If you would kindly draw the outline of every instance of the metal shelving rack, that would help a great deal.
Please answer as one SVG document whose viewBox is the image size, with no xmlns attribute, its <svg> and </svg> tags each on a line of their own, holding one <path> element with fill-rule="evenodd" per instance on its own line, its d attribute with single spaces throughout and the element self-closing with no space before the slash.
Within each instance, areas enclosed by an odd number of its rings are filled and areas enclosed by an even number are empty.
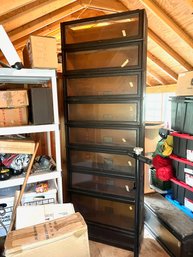
<svg viewBox="0 0 193 257">
<path fill-rule="evenodd" d="M 9 127 L 0 127 L 0 135 L 28 134 L 37 133 L 42 133 L 46 132 L 48 149 L 48 154 L 51 155 L 51 132 L 54 133 L 55 142 L 56 164 L 56 171 L 44 172 L 33 173 L 29 178 L 28 183 L 32 183 L 42 181 L 56 179 L 57 183 L 58 197 L 58 202 L 61 203 L 63 202 L 62 184 L 62 175 L 61 160 L 60 137 L 59 124 L 58 109 L 57 86 L 55 70 L 41 69 L 24 69 L 18 70 L 10 68 L 0 68 L 0 83 L 10 83 L 10 86 L 13 82 L 13 89 L 17 89 L 17 84 L 30 84 L 37 85 L 49 83 L 52 89 L 53 110 L 54 118 L 54 124 L 36 125 L 29 125 Z M 21 175 L 13 177 L 8 180 L 4 181 L 0 181 L 0 188 L 12 187 L 15 186 L 22 185 L 24 180 L 24 175 Z"/>
</svg>

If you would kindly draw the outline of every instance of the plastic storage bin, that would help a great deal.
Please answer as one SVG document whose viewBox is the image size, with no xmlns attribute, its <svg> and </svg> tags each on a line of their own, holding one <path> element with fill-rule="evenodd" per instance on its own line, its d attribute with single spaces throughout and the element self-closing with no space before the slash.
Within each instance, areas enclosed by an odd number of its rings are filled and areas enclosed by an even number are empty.
<svg viewBox="0 0 193 257">
<path fill-rule="evenodd" d="M 185 97 L 181 96 L 177 97 L 171 97 L 171 128 L 176 131 L 181 131 L 179 132 L 186 133 L 192 135 L 193 135 L 193 126 L 192 128 L 193 120 L 193 96 Z"/>
<path fill-rule="evenodd" d="M 174 169 L 177 180 L 178 178 L 181 181 L 185 182 L 186 184 L 192 186 L 193 188 L 193 162 L 188 161 L 187 159 L 181 158 L 178 157 L 172 154 L 170 157 L 172 160 L 173 169 Z"/>
<path fill-rule="evenodd" d="M 173 154 L 183 158 L 185 158 L 191 161 L 193 161 L 193 136 L 191 136 L 187 134 L 182 134 L 175 132 L 171 133 L 171 134 L 173 137 Z"/>
<path fill-rule="evenodd" d="M 186 207 L 192 211 L 193 211 L 193 188 L 189 186 L 182 182 L 181 182 L 174 178 L 171 179 L 172 183 L 172 195 L 173 199 L 177 200 L 178 202 Z"/>
<path fill-rule="evenodd" d="M 167 251 L 169 254 L 169 256 L 176 257 L 189 257 L 193 256 L 193 219 L 189 217 L 170 202 L 164 197 L 158 193 L 151 194 L 147 194 L 145 197 L 145 224 L 155 237 Z"/>
</svg>

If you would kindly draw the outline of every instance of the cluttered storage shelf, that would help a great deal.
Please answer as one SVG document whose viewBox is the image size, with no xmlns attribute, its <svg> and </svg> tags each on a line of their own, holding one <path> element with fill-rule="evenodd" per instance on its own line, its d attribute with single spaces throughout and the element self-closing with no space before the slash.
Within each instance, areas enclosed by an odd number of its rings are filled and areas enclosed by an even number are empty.
<svg viewBox="0 0 193 257">
<path fill-rule="evenodd" d="M 47 181 L 48 184 L 52 182 L 56 185 L 58 202 L 63 203 L 62 185 L 61 168 L 60 137 L 58 112 L 57 89 L 55 70 L 41 69 L 24 69 L 18 70 L 11 68 L 0 68 L 0 80 L 1 88 L 0 92 L 1 96 L 0 109 L 0 139 L 2 143 L 0 144 L 1 168 L 3 167 L 4 153 L 11 153 L 11 148 L 17 154 L 23 146 L 20 146 L 20 142 L 31 140 L 35 142 L 39 141 L 39 148 L 36 157 L 39 157 L 47 166 L 40 165 L 40 161 L 38 167 L 33 166 L 31 175 L 29 176 L 28 185 L 32 183 Z M 9 189 L 13 191 L 16 187 L 22 185 L 25 177 L 25 168 L 21 174 L 11 174 L 10 178 L 6 179 L 3 175 L 0 181 L 0 192 L 4 194 L 9 191 Z M 7 142 L 9 142 L 9 150 L 8 146 Z M 10 145 L 12 141 L 14 145 Z M 14 150 L 15 146 L 18 150 Z M 1 204 L 3 198 L 1 197 Z M 16 143 L 18 140 L 18 146 Z"/>
</svg>

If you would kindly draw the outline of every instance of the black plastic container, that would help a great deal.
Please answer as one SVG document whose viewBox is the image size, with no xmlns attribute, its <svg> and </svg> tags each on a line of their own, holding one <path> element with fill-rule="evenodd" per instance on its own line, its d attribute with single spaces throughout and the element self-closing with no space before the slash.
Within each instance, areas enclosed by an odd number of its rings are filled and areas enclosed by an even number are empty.
<svg viewBox="0 0 193 257">
<path fill-rule="evenodd" d="M 170 256 L 175 257 L 189 257 L 193 256 L 193 219 L 189 217 L 175 206 L 164 198 L 163 196 L 158 193 L 154 193 L 150 194 L 145 194 L 145 225 L 162 246 L 168 252 Z"/>
<path fill-rule="evenodd" d="M 178 202 L 186 207 L 192 211 L 193 211 L 193 188 L 189 186 L 184 183 L 177 180 L 178 179 L 173 178 L 172 180 L 171 178 L 172 184 L 172 198 L 178 201 Z"/>
<path fill-rule="evenodd" d="M 173 154 L 177 155 L 177 156 L 191 160 L 193 159 L 191 158 L 190 154 L 192 150 L 193 152 L 193 136 L 191 136 L 187 134 L 183 134 L 175 132 L 174 131 L 171 135 L 173 136 Z"/>
<path fill-rule="evenodd" d="M 193 120 L 193 96 L 185 97 L 180 96 L 176 97 L 171 97 L 171 128 L 176 131 L 181 131 L 179 132 L 187 133 L 191 135 L 193 135 L 193 126 L 192 128 Z"/>
<path fill-rule="evenodd" d="M 174 168 L 176 178 L 185 183 L 193 187 L 193 162 L 188 161 L 187 159 L 181 158 L 178 157 L 172 154 L 170 157 L 172 160 L 173 170 Z"/>
</svg>

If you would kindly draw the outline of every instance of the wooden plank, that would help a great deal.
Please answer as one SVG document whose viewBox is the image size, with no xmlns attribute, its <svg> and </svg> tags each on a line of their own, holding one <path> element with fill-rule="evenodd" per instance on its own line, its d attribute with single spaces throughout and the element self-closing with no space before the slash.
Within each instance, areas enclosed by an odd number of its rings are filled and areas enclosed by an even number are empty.
<svg viewBox="0 0 193 257">
<path fill-rule="evenodd" d="M 5 28 L 5 21 L 10 19 L 14 19 L 14 16 L 18 15 L 20 16 L 25 12 L 30 10 L 28 9 L 34 8 L 38 7 L 37 6 L 42 4 L 43 3 L 47 2 L 47 0 L 36 0 L 36 1 L 28 3 L 26 5 L 19 7 L 18 8 L 13 10 L 9 10 L 4 14 L 0 16 L 0 23 L 4 25 Z"/>
<path fill-rule="evenodd" d="M 155 64 L 166 73 L 167 73 L 167 75 L 171 77 L 174 81 L 177 81 L 178 77 L 178 75 L 174 72 L 160 60 L 155 56 L 148 51 L 147 53 L 147 57 Z"/>
<path fill-rule="evenodd" d="M 79 3 L 73 3 L 69 5 L 59 9 L 51 13 L 45 15 L 38 19 L 28 23 L 20 27 L 9 32 L 8 34 L 12 42 L 13 42 L 19 39 L 36 31 L 39 29 L 44 27 L 61 19 L 83 8 Z"/>
<path fill-rule="evenodd" d="M 49 36 L 51 32 L 58 31 L 60 30 L 60 23 L 67 21 L 76 19 L 78 15 L 74 15 L 80 11 L 77 11 L 65 17 L 52 23 L 53 24 L 46 25 L 46 26 L 39 29 L 29 34 L 34 35 L 45 36 Z M 18 51 L 22 49 L 26 43 L 26 42 L 29 37 L 28 33 L 26 36 L 19 38 L 19 39 L 12 42 L 13 43 L 16 50 Z M 0 52 L 0 58 L 2 61 L 2 55 Z M 100 14 L 101 16 L 101 12 L 99 12 Z M 92 11 L 91 11 L 92 13 L 94 12 Z M 89 11 L 88 9 L 87 11 Z M 95 13 L 96 15 L 96 12 Z"/>
<path fill-rule="evenodd" d="M 193 68 L 189 63 L 185 60 L 175 51 L 166 43 L 157 35 L 150 29 L 148 29 L 148 36 L 163 49 L 172 57 L 187 70 L 192 70 Z"/>
<path fill-rule="evenodd" d="M 74 0 L 65 0 L 67 1 L 59 0 L 37 0 L 32 3 L 30 3 L 16 10 L 9 12 L 4 15 L 0 17 L 0 24 L 2 24 L 7 32 L 22 26 L 23 25 L 39 18 L 45 15 L 55 11 L 76 1 Z"/>
<path fill-rule="evenodd" d="M 32 154 L 34 152 L 35 146 L 35 142 L 31 140 L 14 139 L 0 139 L 0 152 L 3 153 L 21 154 Z"/>
<path fill-rule="evenodd" d="M 146 81 L 146 85 L 150 87 L 154 86 L 153 85 L 147 73 Z"/>
<path fill-rule="evenodd" d="M 167 26 L 171 29 L 180 37 L 189 45 L 193 48 L 193 41 L 191 37 L 173 20 L 165 11 L 152 0 L 140 0 L 140 2 L 152 12 L 158 18 Z"/>
<path fill-rule="evenodd" d="M 129 10 L 119 1 L 115 0 L 108 1 L 100 0 L 91 0 L 93 1 L 87 0 L 81 0 L 81 5 L 82 3 L 85 7 L 86 8 L 92 7 L 92 8 L 100 10 L 106 10 L 114 12 L 121 12 Z"/>
<path fill-rule="evenodd" d="M 8 12 L 16 9 L 29 3 L 35 1 L 33 0 L 12 0 L 11 2 L 6 0 L 1 0 L 0 16 L 3 15 Z"/>
<path fill-rule="evenodd" d="M 174 84 L 166 84 L 168 85 L 163 85 L 152 87 L 150 87 L 146 88 L 146 93 L 158 93 L 171 92 L 175 92 L 176 90 L 176 86 L 178 85 Z"/>
<path fill-rule="evenodd" d="M 159 82 L 159 84 L 163 85 L 167 82 L 157 74 L 155 74 L 152 70 L 148 69 L 147 72 L 148 75 L 152 77 L 158 82 Z"/>
<path fill-rule="evenodd" d="M 186 0 L 186 1 L 193 9 L 193 0 Z"/>
<path fill-rule="evenodd" d="M 191 64 L 186 61 L 183 57 L 171 48 L 171 47 L 149 28 L 148 29 L 148 34 L 149 38 L 150 38 L 158 45 L 164 50 L 173 58 L 181 65 L 187 70 L 192 70 L 193 68 Z M 186 0 L 189 1 L 193 1 L 193 0 Z M 122 0 L 121 2 L 124 4 Z"/>
<path fill-rule="evenodd" d="M 84 9 L 73 14 L 72 15 L 72 20 L 81 19 L 87 18 L 94 17 L 106 14 L 110 14 L 113 12 L 109 11 L 108 11 L 92 9 L 92 7 L 88 7 L 90 8 Z"/>
</svg>

